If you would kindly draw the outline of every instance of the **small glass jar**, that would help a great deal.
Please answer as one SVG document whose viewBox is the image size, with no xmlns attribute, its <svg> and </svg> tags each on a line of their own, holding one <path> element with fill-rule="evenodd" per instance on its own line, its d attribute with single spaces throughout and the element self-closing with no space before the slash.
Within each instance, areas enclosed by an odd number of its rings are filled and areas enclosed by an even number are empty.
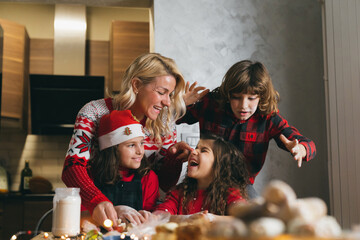
<svg viewBox="0 0 360 240">
<path fill-rule="evenodd" d="M 72 237 L 77 236 L 80 232 L 80 222 L 81 202 L 80 193 L 79 195 L 80 189 L 78 188 L 55 188 L 55 195 L 53 199 L 53 213 L 52 228 L 52 232 L 54 236 L 59 237 L 67 235 L 67 236 Z"/>
</svg>

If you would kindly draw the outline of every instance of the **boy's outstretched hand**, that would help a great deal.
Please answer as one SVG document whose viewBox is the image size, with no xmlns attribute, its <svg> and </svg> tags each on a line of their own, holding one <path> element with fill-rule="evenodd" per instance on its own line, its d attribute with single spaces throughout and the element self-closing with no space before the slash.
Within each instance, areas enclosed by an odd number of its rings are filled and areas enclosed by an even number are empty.
<svg viewBox="0 0 360 240">
<path fill-rule="evenodd" d="M 302 159 L 306 156 L 306 151 L 305 147 L 301 144 L 300 145 L 297 139 L 291 140 L 290 140 L 287 138 L 282 134 L 280 136 L 280 139 L 287 149 L 292 155 L 294 159 L 298 162 L 298 167 L 301 167 L 302 163 Z"/>
<path fill-rule="evenodd" d="M 198 101 L 203 97 L 209 92 L 209 89 L 206 89 L 206 87 L 200 86 L 196 87 L 197 83 L 198 82 L 194 82 L 190 87 L 190 83 L 188 82 L 186 83 L 184 99 L 186 106 L 190 105 Z"/>
</svg>

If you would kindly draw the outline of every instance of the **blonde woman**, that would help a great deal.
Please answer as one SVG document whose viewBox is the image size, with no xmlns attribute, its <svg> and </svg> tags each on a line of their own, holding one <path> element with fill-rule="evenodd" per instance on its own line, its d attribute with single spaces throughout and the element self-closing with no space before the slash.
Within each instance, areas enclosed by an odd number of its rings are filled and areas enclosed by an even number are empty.
<svg viewBox="0 0 360 240">
<path fill-rule="evenodd" d="M 199 96 L 198 91 L 203 88 L 194 88 L 194 83 L 190 89 L 186 85 L 182 75 L 173 60 L 156 53 L 148 53 L 140 56 L 133 61 L 125 72 L 120 91 L 117 95 L 109 98 L 91 101 L 84 106 L 79 112 L 76 119 L 73 135 L 67 153 L 62 174 L 62 179 L 67 186 L 80 188 L 82 203 L 91 214 L 93 219 L 97 219 L 97 224 L 102 226 L 104 219 L 111 219 L 114 223 L 122 213 L 120 207 L 114 206 L 95 185 L 93 180 L 88 173 L 88 162 L 91 155 L 99 153 L 97 134 L 99 122 L 102 116 L 108 114 L 113 110 L 131 110 L 133 117 L 143 125 L 145 133 L 145 155 L 154 162 L 166 154 L 168 148 L 174 144 L 185 150 L 190 149 L 186 144 L 176 144 L 176 131 L 174 122 L 185 114 L 185 87 L 187 91 L 187 99 L 196 100 Z"/>
</svg>

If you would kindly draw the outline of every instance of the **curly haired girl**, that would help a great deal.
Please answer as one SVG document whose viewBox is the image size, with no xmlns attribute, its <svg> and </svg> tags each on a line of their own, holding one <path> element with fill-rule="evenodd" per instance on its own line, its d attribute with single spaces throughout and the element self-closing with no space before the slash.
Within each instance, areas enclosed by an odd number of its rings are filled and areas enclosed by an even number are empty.
<svg viewBox="0 0 360 240">
<path fill-rule="evenodd" d="M 179 215 L 192 214 L 203 211 L 219 215 L 226 215 L 229 206 L 233 203 L 239 201 L 243 201 L 247 198 L 246 187 L 249 178 L 244 158 L 241 152 L 232 144 L 215 135 L 206 134 L 202 134 L 199 142 L 196 148 L 192 150 L 188 158 L 188 162 L 187 175 L 182 183 L 174 187 L 167 195 L 165 202 L 157 206 L 155 214 L 161 211 L 166 211 L 173 215 Z"/>
<path fill-rule="evenodd" d="M 157 175 L 149 168 L 144 152 L 145 134 L 142 125 L 135 119 L 130 110 L 125 110 L 121 111 L 115 110 L 108 114 L 104 115 L 100 120 L 98 131 L 99 153 L 90 158 L 88 168 L 89 175 L 92 179 L 95 185 L 107 198 L 98 204 L 111 205 L 115 210 L 115 214 L 109 219 L 116 223 L 119 218 L 124 222 L 130 222 L 134 224 L 139 224 L 145 221 L 151 215 L 150 211 L 154 210 L 159 194 L 159 185 Z M 93 221 L 98 225 L 102 225 L 104 219 L 100 218 L 101 214 L 99 214 L 100 208 L 96 208 L 91 215 Z"/>
</svg>

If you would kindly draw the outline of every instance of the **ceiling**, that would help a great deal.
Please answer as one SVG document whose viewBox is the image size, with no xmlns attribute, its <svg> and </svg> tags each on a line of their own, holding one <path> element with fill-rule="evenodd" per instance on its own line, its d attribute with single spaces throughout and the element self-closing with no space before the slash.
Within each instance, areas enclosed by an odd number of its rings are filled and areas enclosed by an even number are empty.
<svg viewBox="0 0 360 240">
<path fill-rule="evenodd" d="M 0 0 L 0 2 L 9 2 L 13 3 L 17 2 L 26 3 L 34 3 L 55 4 L 84 4 L 87 6 L 105 6 L 130 7 L 149 8 L 152 6 L 153 0 L 6 0 Z"/>
</svg>

